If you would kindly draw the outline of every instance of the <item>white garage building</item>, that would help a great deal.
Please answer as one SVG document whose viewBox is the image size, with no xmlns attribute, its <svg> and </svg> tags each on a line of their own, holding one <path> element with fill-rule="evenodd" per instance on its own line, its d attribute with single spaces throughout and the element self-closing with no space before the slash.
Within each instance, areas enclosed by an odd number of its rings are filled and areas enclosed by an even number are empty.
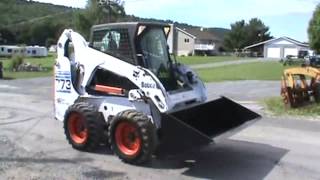
<svg viewBox="0 0 320 180">
<path fill-rule="evenodd" d="M 249 46 L 245 47 L 244 50 L 247 51 L 256 52 L 266 58 L 283 59 L 287 57 L 289 55 L 298 56 L 298 52 L 302 50 L 304 51 L 308 51 L 309 49 L 309 45 L 287 37 L 279 37 L 281 38 L 276 38 L 266 41 Z"/>
</svg>

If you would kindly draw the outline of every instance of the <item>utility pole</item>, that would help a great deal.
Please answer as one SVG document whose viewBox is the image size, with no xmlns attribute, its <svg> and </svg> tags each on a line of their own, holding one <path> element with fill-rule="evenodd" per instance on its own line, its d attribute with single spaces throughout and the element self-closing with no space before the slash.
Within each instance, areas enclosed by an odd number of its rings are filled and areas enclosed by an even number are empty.
<svg viewBox="0 0 320 180">
<path fill-rule="evenodd" d="M 111 4 L 110 0 L 107 0 L 108 16 L 108 23 L 111 23 Z"/>
</svg>

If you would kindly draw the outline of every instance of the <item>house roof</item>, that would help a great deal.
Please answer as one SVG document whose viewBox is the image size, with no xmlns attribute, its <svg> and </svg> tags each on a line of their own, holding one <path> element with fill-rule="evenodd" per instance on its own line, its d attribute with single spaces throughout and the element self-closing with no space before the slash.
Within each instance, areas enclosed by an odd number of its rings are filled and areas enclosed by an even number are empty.
<svg viewBox="0 0 320 180">
<path fill-rule="evenodd" d="M 181 28 L 176 27 L 177 30 L 193 38 L 194 39 L 197 37 L 189 33 L 184 30 L 180 29 Z"/>
<path fill-rule="evenodd" d="M 285 40 L 297 45 L 306 47 L 310 46 L 308 44 L 304 43 L 301 42 L 288 37 L 284 37 L 286 36 L 283 37 L 270 39 L 270 40 L 265 41 L 251 45 L 244 48 L 244 49 L 248 49 L 262 45 L 268 43 L 276 41 L 281 39 L 284 40 Z"/>
<path fill-rule="evenodd" d="M 187 29 L 182 29 L 186 32 L 192 35 L 198 39 L 202 40 L 206 40 L 221 41 L 219 37 L 218 39 L 212 32 L 209 32 L 209 31 L 202 28 L 185 28 Z"/>
</svg>

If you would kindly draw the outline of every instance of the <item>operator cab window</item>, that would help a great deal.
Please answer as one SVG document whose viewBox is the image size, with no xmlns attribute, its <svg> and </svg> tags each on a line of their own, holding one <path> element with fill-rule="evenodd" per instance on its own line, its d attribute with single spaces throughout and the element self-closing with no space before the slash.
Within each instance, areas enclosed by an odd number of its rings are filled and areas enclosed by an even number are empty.
<svg viewBox="0 0 320 180">
<path fill-rule="evenodd" d="M 113 56 L 132 64 L 134 64 L 133 54 L 129 37 L 128 30 L 126 29 L 109 29 L 105 30 L 93 31 L 93 37 L 92 42 L 93 48 L 99 51 Z"/>
<path fill-rule="evenodd" d="M 172 68 L 172 63 L 169 56 L 167 46 L 166 36 L 164 30 L 160 28 L 146 28 L 139 36 L 139 49 L 143 56 L 144 61 L 143 63 L 145 68 L 147 68 L 155 74 L 161 82 L 165 88 L 165 89 L 169 91 L 178 90 L 180 87 L 177 82 L 177 80 Z"/>
</svg>

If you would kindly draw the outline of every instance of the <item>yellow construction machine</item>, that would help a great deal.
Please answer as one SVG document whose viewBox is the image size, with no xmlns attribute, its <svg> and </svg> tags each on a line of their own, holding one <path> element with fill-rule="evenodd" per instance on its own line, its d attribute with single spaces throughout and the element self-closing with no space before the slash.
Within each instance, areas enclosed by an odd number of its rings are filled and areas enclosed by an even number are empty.
<svg viewBox="0 0 320 180">
<path fill-rule="evenodd" d="M 283 99 L 284 104 L 288 107 L 294 108 L 299 107 L 307 103 L 312 102 L 320 102 L 320 68 L 309 66 L 303 66 L 299 67 L 295 67 L 286 69 L 283 74 L 281 84 L 281 95 Z"/>
</svg>

